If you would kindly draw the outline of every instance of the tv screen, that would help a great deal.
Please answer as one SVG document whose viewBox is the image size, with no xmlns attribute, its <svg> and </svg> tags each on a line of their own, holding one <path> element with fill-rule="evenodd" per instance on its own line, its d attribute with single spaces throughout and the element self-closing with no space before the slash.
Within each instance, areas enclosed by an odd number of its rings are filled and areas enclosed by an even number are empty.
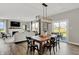
<svg viewBox="0 0 79 59">
<path fill-rule="evenodd" d="M 10 23 L 12 27 L 20 27 L 20 22 L 12 21 L 10 22 L 12 23 Z"/>
</svg>

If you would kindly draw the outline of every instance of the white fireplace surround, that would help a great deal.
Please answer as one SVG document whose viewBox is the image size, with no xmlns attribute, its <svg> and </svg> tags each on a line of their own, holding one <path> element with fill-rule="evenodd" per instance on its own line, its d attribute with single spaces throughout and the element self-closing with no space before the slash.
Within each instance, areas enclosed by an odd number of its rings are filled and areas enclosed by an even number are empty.
<svg viewBox="0 0 79 59">
<path fill-rule="evenodd" d="M 22 32 L 22 29 L 8 29 L 9 32 L 12 37 L 12 33 L 15 31 Z"/>
</svg>

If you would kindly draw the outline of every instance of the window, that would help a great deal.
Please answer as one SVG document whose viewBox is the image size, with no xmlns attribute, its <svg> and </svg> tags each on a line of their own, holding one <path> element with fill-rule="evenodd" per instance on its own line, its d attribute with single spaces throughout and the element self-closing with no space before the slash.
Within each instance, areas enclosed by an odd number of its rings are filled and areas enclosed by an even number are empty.
<svg viewBox="0 0 79 59">
<path fill-rule="evenodd" d="M 5 32 L 5 27 L 6 29 L 5 22 L 4 21 L 0 21 L 0 32 Z"/>
<path fill-rule="evenodd" d="M 32 25 L 32 31 L 36 31 L 39 32 L 39 22 L 33 22 Z"/>
<path fill-rule="evenodd" d="M 57 22 L 55 23 L 54 24 L 54 32 L 59 32 L 59 23 Z"/>
</svg>

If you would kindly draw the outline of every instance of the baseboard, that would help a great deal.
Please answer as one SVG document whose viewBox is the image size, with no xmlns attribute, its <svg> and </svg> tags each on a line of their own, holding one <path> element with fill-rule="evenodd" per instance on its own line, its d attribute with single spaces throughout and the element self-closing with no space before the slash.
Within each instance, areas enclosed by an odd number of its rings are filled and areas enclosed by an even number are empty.
<svg viewBox="0 0 79 59">
<path fill-rule="evenodd" d="M 79 46 L 79 44 L 77 43 L 71 42 L 67 42 L 70 44 L 76 45 Z"/>
</svg>

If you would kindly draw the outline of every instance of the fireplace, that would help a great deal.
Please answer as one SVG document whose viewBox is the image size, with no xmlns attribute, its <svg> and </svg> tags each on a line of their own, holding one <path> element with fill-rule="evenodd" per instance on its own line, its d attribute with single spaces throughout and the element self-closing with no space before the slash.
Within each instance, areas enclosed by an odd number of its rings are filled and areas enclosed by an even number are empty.
<svg viewBox="0 0 79 59">
<path fill-rule="evenodd" d="M 12 34 L 12 36 L 16 33 L 19 31 L 13 31 Z"/>
</svg>

